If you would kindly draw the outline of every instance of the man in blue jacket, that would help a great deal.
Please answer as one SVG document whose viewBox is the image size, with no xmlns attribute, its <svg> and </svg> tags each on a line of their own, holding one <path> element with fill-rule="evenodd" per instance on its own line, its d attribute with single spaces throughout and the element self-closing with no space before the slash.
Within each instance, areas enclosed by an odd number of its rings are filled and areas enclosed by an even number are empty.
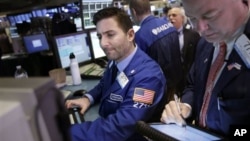
<svg viewBox="0 0 250 141">
<path fill-rule="evenodd" d="M 153 16 L 151 12 L 149 0 L 131 0 L 129 3 L 130 12 L 133 20 L 136 24 L 140 26 L 140 29 L 136 32 L 135 41 L 139 48 L 140 48 L 144 51 L 161 66 L 162 69 L 167 80 L 167 91 L 164 97 L 165 103 L 172 99 L 174 93 L 177 93 L 179 85 L 182 79 L 183 71 L 182 73 L 181 54 L 179 44 L 179 40 L 178 33 L 174 26 L 166 19 L 160 18 Z M 159 109 L 159 113 L 155 115 L 154 121 L 159 121 L 164 105 Z"/>
<path fill-rule="evenodd" d="M 79 99 L 66 101 L 67 109 L 74 105 L 77 105 L 81 107 L 81 112 L 84 113 L 93 103 L 100 103 L 100 107 L 99 112 L 100 116 L 101 117 L 92 122 L 88 121 L 78 125 L 74 125 L 71 129 L 72 139 L 74 141 L 142 141 L 146 139 L 135 133 L 135 123 L 140 120 L 147 121 L 153 116 L 155 111 L 162 99 L 166 82 L 164 75 L 161 70 L 160 66 L 147 55 L 139 48 L 135 46 L 134 39 L 135 34 L 132 27 L 133 25 L 128 15 L 123 10 L 113 7 L 111 8 L 106 8 L 99 11 L 94 15 L 93 20 L 97 30 L 97 35 L 100 41 L 101 46 L 110 61 L 109 62 L 105 73 L 97 86 L 88 92 L 84 97 Z M 116 65 L 119 70 L 113 83 L 112 81 L 113 68 L 111 69 L 113 65 Z"/>
<path fill-rule="evenodd" d="M 249 81 L 250 77 L 249 47 L 250 39 L 250 19 L 249 4 L 248 0 L 194 0 L 183 0 L 183 5 L 187 15 L 192 21 L 195 27 L 203 38 L 202 38 L 197 47 L 197 51 L 194 63 L 189 73 L 188 84 L 182 97 L 182 103 L 180 103 L 182 117 L 193 117 L 196 125 L 225 136 L 230 137 L 230 128 L 234 129 L 235 126 L 241 127 L 244 125 L 249 127 L 250 123 L 250 85 Z M 183 120 L 178 111 L 175 102 L 172 101 L 167 104 L 162 116 L 162 121 L 166 123 L 173 123 L 184 124 Z M 224 54 L 221 67 L 214 71 L 213 67 L 220 64 L 217 56 L 221 57 L 222 54 Z M 225 47 L 226 54 L 222 53 Z M 213 71 L 218 73 L 210 75 Z"/>
</svg>

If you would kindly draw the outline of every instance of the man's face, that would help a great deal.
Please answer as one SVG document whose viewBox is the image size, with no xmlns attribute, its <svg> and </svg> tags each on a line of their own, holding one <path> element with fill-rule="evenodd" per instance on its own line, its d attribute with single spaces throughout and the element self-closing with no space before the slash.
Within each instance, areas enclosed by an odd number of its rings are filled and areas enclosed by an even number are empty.
<svg viewBox="0 0 250 141">
<path fill-rule="evenodd" d="M 168 18 L 170 22 L 174 25 L 176 29 L 180 29 L 183 25 L 184 23 L 184 18 L 181 14 L 180 9 L 176 8 L 173 8 L 169 10 L 168 14 Z"/>
<path fill-rule="evenodd" d="M 242 14 L 238 12 L 239 5 L 241 5 L 241 0 L 208 0 L 210 1 L 204 0 L 183 0 L 183 6 L 185 10 L 187 16 L 190 17 L 191 22 L 193 23 L 194 27 L 207 41 L 212 42 L 217 42 L 228 39 L 229 38 L 234 34 L 239 26 L 241 21 L 236 19 Z"/>
<path fill-rule="evenodd" d="M 96 27 L 97 29 L 97 35 L 100 41 L 100 44 L 102 48 L 106 55 L 107 55 L 108 59 L 118 61 L 118 62 L 124 59 L 125 58 L 133 51 L 134 47 L 133 42 L 134 36 L 134 32 L 132 28 L 126 33 L 119 27 L 117 21 L 112 17 L 110 18 L 104 19 L 98 22 Z"/>
</svg>

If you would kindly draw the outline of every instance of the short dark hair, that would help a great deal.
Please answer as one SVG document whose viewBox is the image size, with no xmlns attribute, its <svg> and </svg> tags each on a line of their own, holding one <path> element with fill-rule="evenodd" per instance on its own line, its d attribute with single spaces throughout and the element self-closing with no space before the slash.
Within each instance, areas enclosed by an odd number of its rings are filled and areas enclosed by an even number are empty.
<svg viewBox="0 0 250 141">
<path fill-rule="evenodd" d="M 130 0 L 129 3 L 129 5 L 130 9 L 134 9 L 136 11 L 137 15 L 143 15 L 149 13 L 151 13 L 151 9 L 149 0 Z"/>
<path fill-rule="evenodd" d="M 98 11 L 98 12 L 94 14 L 93 18 L 93 22 L 96 26 L 97 24 L 100 20 L 112 17 L 114 17 L 118 23 L 118 24 L 122 29 L 125 33 L 126 32 L 130 29 L 133 28 L 133 23 L 130 18 L 128 14 L 123 10 L 119 8 L 115 7 L 109 7 Z"/>
</svg>

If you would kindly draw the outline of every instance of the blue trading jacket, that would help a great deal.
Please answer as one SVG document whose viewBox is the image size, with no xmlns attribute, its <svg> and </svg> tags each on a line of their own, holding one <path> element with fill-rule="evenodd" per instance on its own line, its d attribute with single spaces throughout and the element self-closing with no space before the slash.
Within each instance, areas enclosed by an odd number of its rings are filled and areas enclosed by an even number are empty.
<svg viewBox="0 0 250 141">
<path fill-rule="evenodd" d="M 123 141 L 127 140 L 132 141 L 140 141 L 138 134 L 135 134 L 135 123 L 140 120 L 146 121 L 150 119 L 153 115 L 155 110 L 160 102 L 162 98 L 164 93 L 164 89 L 166 82 L 165 78 L 160 68 L 157 63 L 151 59 L 142 51 L 138 48 L 134 56 L 129 65 L 125 68 L 124 72 L 129 80 L 125 87 L 122 89 L 117 80 L 110 86 L 111 73 L 108 67 L 102 79 L 101 79 L 99 84 L 93 89 L 89 92 L 93 97 L 96 102 L 100 102 L 100 106 L 99 113 L 101 117 L 92 122 L 87 122 L 78 125 L 74 125 L 71 129 L 72 137 L 73 141 Z M 135 88 L 142 88 L 150 90 L 155 91 L 155 94 L 153 102 L 151 105 L 134 101 L 133 102 L 133 97 Z"/>
<path fill-rule="evenodd" d="M 175 89 L 180 82 L 182 78 L 183 73 L 182 75 L 181 55 L 179 45 L 179 39 L 177 30 L 175 29 L 171 23 L 166 20 L 151 15 L 144 19 L 140 25 L 140 29 L 136 32 L 135 41 L 137 45 L 159 64 L 163 71 L 166 78 L 167 78 L 167 82 L 168 88 L 172 88 Z"/>
<path fill-rule="evenodd" d="M 177 32 L 176 30 L 171 23 L 167 21 L 156 17 L 152 15 L 150 16 L 149 16 L 143 20 L 140 26 L 140 28 L 136 33 L 136 35 L 135 40 L 137 45 L 144 51 L 148 53 L 148 48 L 149 48 L 157 41 L 163 37 L 173 32 Z M 177 38 L 178 40 L 178 35 Z"/>
</svg>

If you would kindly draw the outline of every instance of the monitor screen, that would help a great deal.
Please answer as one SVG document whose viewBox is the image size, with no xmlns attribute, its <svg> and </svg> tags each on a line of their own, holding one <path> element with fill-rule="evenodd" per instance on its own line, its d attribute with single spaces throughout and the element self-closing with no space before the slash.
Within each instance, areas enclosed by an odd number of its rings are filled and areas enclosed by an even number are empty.
<svg viewBox="0 0 250 141">
<path fill-rule="evenodd" d="M 80 17 L 76 17 L 75 19 L 74 17 L 74 24 L 76 25 L 77 31 L 82 31 L 82 21 Z"/>
<path fill-rule="evenodd" d="M 17 32 L 17 27 L 15 26 L 10 26 L 9 29 L 9 33 L 11 38 L 18 37 L 19 37 L 18 30 Z"/>
<path fill-rule="evenodd" d="M 204 141 L 219 141 L 224 140 L 224 138 L 205 129 L 202 129 L 194 125 L 188 124 L 188 125 L 184 127 L 176 124 L 166 124 L 159 122 L 151 123 L 147 123 L 143 121 L 138 121 L 136 124 L 136 130 L 143 135 L 148 137 L 153 140 L 166 141 L 166 140 L 177 141 L 191 141 L 195 140 Z"/>
<path fill-rule="evenodd" d="M 101 57 L 106 57 L 106 55 L 100 45 L 100 42 L 97 36 L 97 31 L 95 30 L 90 30 L 90 34 L 91 46 L 93 51 L 93 55 L 94 59 L 103 58 Z"/>
<path fill-rule="evenodd" d="M 15 16 L 8 16 L 8 20 L 9 20 L 11 26 L 15 26 L 16 22 L 15 20 Z"/>
<path fill-rule="evenodd" d="M 151 127 L 162 133 L 172 137 L 172 138 L 183 141 L 194 140 L 210 141 L 213 140 L 213 141 L 218 140 L 222 140 L 222 138 L 214 134 L 202 130 L 194 127 L 195 126 L 191 126 L 187 125 L 186 127 L 182 127 L 178 125 L 174 124 L 153 124 L 154 123 L 150 124 L 150 128 Z"/>
<path fill-rule="evenodd" d="M 23 40 L 27 53 L 32 53 L 44 51 L 49 50 L 49 45 L 46 37 L 45 34 L 41 33 L 39 34 L 29 35 L 23 36 Z"/>
<path fill-rule="evenodd" d="M 91 61 L 92 57 L 91 59 L 90 49 L 88 44 L 87 33 L 85 32 L 75 32 L 77 33 L 73 33 L 56 36 L 54 37 L 55 47 L 55 51 L 57 60 L 59 67 L 64 68 L 69 68 L 70 63 L 69 54 L 73 52 L 79 64 L 86 62 Z"/>
</svg>

